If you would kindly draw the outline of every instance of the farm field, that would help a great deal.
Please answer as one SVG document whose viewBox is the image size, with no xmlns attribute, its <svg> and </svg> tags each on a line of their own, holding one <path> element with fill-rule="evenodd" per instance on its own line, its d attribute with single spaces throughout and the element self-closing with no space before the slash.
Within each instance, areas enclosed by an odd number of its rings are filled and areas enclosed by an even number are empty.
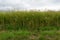
<svg viewBox="0 0 60 40">
<path fill-rule="evenodd" d="M 60 40 L 60 11 L 42 11 L 44 12 L 38 11 L 8 11 L 4 12 L 0 12 L 0 40 Z"/>
</svg>

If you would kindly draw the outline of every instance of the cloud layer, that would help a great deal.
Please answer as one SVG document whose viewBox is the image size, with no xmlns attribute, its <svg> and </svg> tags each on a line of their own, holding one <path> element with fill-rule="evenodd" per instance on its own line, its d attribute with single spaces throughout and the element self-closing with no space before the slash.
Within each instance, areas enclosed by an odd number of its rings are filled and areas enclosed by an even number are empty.
<svg viewBox="0 0 60 40">
<path fill-rule="evenodd" d="M 42 10 L 46 9 L 55 10 L 60 10 L 60 0 L 0 0 L 0 10 L 1 10 L 14 9 L 38 9 Z"/>
</svg>

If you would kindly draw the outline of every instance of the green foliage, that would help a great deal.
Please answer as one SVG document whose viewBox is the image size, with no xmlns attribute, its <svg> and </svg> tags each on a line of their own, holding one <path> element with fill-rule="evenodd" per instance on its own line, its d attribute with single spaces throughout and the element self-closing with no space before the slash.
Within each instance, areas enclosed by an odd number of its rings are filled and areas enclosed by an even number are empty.
<svg viewBox="0 0 60 40">
<path fill-rule="evenodd" d="M 8 31 L 3 31 L 1 32 L 0 33 L 0 40 L 24 40 L 28 39 L 28 36 L 31 35 L 28 31 L 10 31 L 12 32 Z"/>
<path fill-rule="evenodd" d="M 58 11 L 49 11 L 45 12 L 35 11 L 37 12 L 33 11 L 12 11 L 10 12 L 0 12 L 0 30 L 5 29 L 10 29 L 8 28 L 12 29 L 16 29 L 17 30 L 21 29 L 25 28 L 23 29 L 33 30 L 41 27 L 48 26 L 54 26 L 59 27 L 60 25 L 60 12 Z"/>
<path fill-rule="evenodd" d="M 0 31 L 0 40 L 60 40 L 60 31 L 54 31 L 56 30 L 51 31 L 53 30 L 47 31 L 40 31 L 39 33 L 35 32 L 31 32 L 27 30 L 26 32 L 26 30 L 22 31 L 24 30 L 20 30 L 18 31 Z"/>
<path fill-rule="evenodd" d="M 49 11 L 45 12 L 35 11 L 10 11 L 12 12 L 9 11 L 7 12 L 0 12 L 0 40 L 60 40 L 60 11 Z"/>
</svg>

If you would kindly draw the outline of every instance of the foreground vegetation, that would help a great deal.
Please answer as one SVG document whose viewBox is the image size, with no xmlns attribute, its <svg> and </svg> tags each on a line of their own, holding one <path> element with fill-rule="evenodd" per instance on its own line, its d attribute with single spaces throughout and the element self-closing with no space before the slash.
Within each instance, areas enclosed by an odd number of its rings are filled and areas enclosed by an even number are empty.
<svg viewBox="0 0 60 40">
<path fill-rule="evenodd" d="M 25 31 L 19 30 L 21 31 L 7 31 L 3 32 L 5 31 L 0 32 L 0 40 L 60 40 L 60 31 L 51 31 L 53 30 L 49 31 L 46 31 L 34 32 L 27 31 L 23 30 Z"/>
<path fill-rule="evenodd" d="M 44 11 L 46 12 L 34 11 L 10 11 L 12 12 L 8 11 L 10 12 L 0 12 L 0 40 L 60 40 L 60 11 L 46 11 L 48 12 Z"/>
</svg>

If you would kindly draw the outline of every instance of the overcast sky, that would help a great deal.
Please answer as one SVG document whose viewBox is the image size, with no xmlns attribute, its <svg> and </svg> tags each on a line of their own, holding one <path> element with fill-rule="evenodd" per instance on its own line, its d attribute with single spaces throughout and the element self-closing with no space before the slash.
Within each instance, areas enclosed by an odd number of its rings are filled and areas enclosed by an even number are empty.
<svg viewBox="0 0 60 40">
<path fill-rule="evenodd" d="M 46 9 L 55 10 L 60 10 L 60 0 L 0 0 L 0 10 L 1 10 L 14 9 L 38 9 L 42 10 Z"/>
</svg>

